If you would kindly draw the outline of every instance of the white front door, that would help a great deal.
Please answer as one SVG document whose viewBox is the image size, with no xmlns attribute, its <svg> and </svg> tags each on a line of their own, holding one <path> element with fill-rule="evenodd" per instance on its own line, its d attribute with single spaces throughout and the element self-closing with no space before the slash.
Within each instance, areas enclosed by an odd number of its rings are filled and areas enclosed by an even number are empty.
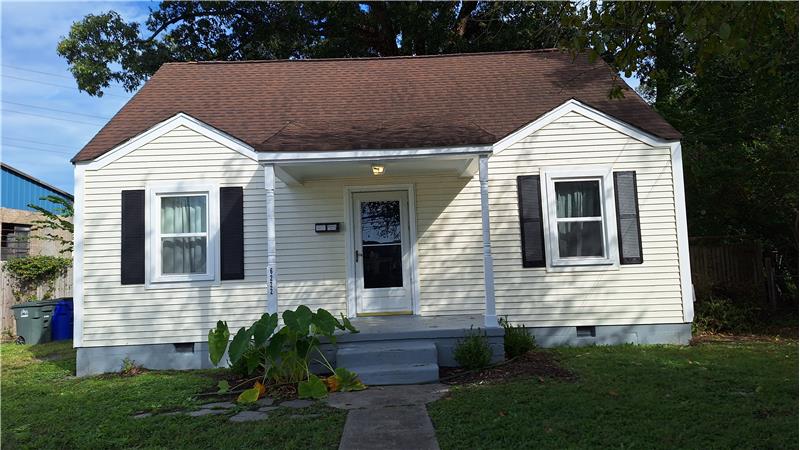
<svg viewBox="0 0 800 450">
<path fill-rule="evenodd" d="M 384 192 L 353 193 L 353 217 L 355 277 L 357 314 L 363 315 L 378 314 L 412 314 L 413 309 L 411 289 L 411 252 L 408 212 L 408 193 L 404 191 L 388 191 Z"/>
</svg>

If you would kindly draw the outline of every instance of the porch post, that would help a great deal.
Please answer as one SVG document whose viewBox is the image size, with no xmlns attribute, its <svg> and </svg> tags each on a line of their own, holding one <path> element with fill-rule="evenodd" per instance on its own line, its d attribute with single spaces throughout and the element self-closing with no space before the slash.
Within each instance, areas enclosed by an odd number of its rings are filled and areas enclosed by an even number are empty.
<svg viewBox="0 0 800 450">
<path fill-rule="evenodd" d="M 481 204 L 483 248 L 484 272 L 485 302 L 485 327 L 494 327 L 498 326 L 496 313 L 495 302 L 493 263 L 491 247 L 490 226 L 490 212 L 488 194 L 488 155 L 479 155 L 479 175 Z"/>
<path fill-rule="evenodd" d="M 264 173 L 266 200 L 267 236 L 267 313 L 277 313 L 277 281 L 276 258 L 275 209 L 275 168 L 273 164 L 264 164 Z"/>
</svg>

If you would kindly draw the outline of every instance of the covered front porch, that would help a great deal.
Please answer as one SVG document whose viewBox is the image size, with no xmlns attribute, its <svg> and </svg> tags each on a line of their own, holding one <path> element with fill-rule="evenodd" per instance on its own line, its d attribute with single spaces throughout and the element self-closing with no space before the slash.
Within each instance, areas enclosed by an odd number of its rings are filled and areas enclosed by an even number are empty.
<svg viewBox="0 0 800 450">
<path fill-rule="evenodd" d="M 277 158 L 263 160 L 267 211 L 267 287 L 269 311 L 281 311 L 303 304 L 322 307 L 351 318 L 364 318 L 372 316 L 411 316 L 419 319 L 436 318 L 436 322 L 415 322 L 415 327 L 440 326 L 450 320 L 458 329 L 461 325 L 476 325 L 482 328 L 497 326 L 490 233 L 488 193 L 488 162 L 491 146 L 432 149 L 283 153 Z M 458 316 L 480 318 L 480 323 L 468 323 L 453 318 Z"/>
</svg>

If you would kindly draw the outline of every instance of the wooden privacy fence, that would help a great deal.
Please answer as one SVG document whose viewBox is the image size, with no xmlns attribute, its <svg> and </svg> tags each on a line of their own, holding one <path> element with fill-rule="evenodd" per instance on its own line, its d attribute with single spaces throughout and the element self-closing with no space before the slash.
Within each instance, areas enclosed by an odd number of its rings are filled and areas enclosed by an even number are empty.
<svg viewBox="0 0 800 450">
<path fill-rule="evenodd" d="M 757 296 L 774 307 L 777 299 L 773 261 L 771 257 L 765 256 L 762 245 L 754 240 L 735 241 L 722 237 L 695 237 L 689 239 L 692 278 L 696 293 L 700 299 L 720 290 L 735 294 Z"/>
<path fill-rule="evenodd" d="M 15 334 L 15 326 L 13 314 L 10 307 L 19 302 L 14 297 L 11 287 L 9 278 L 7 273 L 2 269 L 5 263 L 0 261 L 0 283 L 2 287 L 2 307 L 0 311 L 2 318 L 1 330 L 5 336 L 8 331 Z M 51 296 L 53 298 L 68 297 L 72 297 L 72 269 L 70 268 L 65 275 L 57 279 L 54 284 L 54 290 Z M 38 286 L 36 293 L 36 298 L 43 298 L 48 289 L 47 286 Z"/>
</svg>

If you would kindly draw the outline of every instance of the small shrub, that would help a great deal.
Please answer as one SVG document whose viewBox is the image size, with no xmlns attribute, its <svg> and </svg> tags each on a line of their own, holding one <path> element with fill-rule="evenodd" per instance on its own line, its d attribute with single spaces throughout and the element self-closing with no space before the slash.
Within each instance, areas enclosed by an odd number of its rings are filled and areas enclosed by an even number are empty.
<svg viewBox="0 0 800 450">
<path fill-rule="evenodd" d="M 534 349 L 535 347 L 535 339 L 528 331 L 525 325 L 514 326 L 510 324 L 506 318 L 501 318 L 497 321 L 504 329 L 504 350 L 506 358 L 514 358 L 522 355 Z"/>
<path fill-rule="evenodd" d="M 694 325 L 695 331 L 714 333 L 745 333 L 750 332 L 757 323 L 758 319 L 760 313 L 756 307 L 746 304 L 738 304 L 727 298 L 713 297 L 708 299 L 698 302 L 695 314 Z"/>
<path fill-rule="evenodd" d="M 454 350 L 454 357 L 460 366 L 467 369 L 476 369 L 486 367 L 491 363 L 492 351 L 489 345 L 487 337 L 479 328 L 475 331 L 472 327 L 466 334 L 464 338 L 457 343 Z"/>
<path fill-rule="evenodd" d="M 123 376 L 134 376 L 139 374 L 143 372 L 143 367 L 135 362 L 135 361 L 126 356 L 123 360 L 120 373 Z"/>
</svg>

